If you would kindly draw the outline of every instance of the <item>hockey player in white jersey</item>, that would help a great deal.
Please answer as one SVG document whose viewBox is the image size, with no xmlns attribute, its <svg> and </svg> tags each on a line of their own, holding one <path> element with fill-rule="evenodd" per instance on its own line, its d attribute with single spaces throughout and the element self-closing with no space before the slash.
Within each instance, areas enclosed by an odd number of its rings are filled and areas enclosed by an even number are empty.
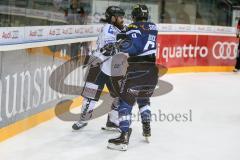
<svg viewBox="0 0 240 160">
<path fill-rule="evenodd" d="M 101 65 L 94 65 L 94 62 L 90 67 L 86 81 L 82 94 L 81 94 L 84 98 L 82 107 L 81 112 L 80 120 L 73 124 L 72 129 L 77 130 L 87 125 L 87 121 L 91 118 L 93 109 L 94 109 L 96 103 L 99 99 L 105 84 L 110 92 L 111 96 L 115 99 L 112 105 L 112 111 L 109 113 L 106 128 L 110 129 L 113 128 L 118 128 L 118 113 L 117 111 L 118 99 L 115 93 L 116 88 L 116 84 L 113 88 L 112 81 L 116 81 L 117 82 L 123 78 L 124 72 L 122 69 L 127 57 L 123 55 L 122 56 L 112 57 L 104 56 L 101 49 L 105 48 L 105 52 L 112 52 L 113 50 L 106 47 L 109 44 L 116 42 L 116 35 L 121 32 L 124 27 L 123 22 L 124 24 L 123 16 L 124 18 L 125 13 L 122 8 L 115 6 L 109 6 L 105 13 L 105 19 L 101 20 L 106 23 L 103 27 L 97 41 L 97 49 L 94 53 L 93 57 L 99 62 L 100 59 Z M 90 62 L 94 58 L 90 58 Z"/>
</svg>

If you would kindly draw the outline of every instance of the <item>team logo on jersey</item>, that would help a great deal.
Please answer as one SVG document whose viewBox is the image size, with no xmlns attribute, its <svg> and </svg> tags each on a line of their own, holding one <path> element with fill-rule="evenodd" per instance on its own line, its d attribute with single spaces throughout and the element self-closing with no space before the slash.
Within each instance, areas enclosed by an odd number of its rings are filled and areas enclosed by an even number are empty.
<svg viewBox="0 0 240 160">
<path fill-rule="evenodd" d="M 111 25 L 108 30 L 108 33 L 113 34 L 114 34 L 115 30 Z"/>
</svg>

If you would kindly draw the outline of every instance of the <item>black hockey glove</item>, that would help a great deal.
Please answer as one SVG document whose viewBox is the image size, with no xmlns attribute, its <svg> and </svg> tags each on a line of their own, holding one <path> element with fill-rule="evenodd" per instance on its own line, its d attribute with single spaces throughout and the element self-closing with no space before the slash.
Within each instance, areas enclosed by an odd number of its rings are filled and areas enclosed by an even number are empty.
<svg viewBox="0 0 240 160">
<path fill-rule="evenodd" d="M 115 43 L 111 43 L 106 45 L 100 50 L 101 54 L 102 52 L 104 56 L 112 56 L 118 53 L 119 52 L 118 45 Z"/>
<path fill-rule="evenodd" d="M 127 39 L 129 37 L 125 34 L 127 33 L 121 33 L 117 34 L 117 38 L 116 36 L 117 41 L 120 40 L 122 41 L 123 40 Z"/>
</svg>

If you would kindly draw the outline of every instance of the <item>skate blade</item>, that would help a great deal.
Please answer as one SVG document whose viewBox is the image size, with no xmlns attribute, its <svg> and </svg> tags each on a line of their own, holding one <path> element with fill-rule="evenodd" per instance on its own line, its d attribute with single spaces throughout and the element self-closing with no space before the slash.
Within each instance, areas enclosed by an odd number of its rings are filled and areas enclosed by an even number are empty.
<svg viewBox="0 0 240 160">
<path fill-rule="evenodd" d="M 77 127 L 72 126 L 72 130 L 74 131 L 78 131 L 82 129 L 87 126 L 87 122 L 86 124 L 81 125 L 83 126 Z"/>
<path fill-rule="evenodd" d="M 145 137 L 145 139 L 146 143 L 150 143 L 149 137 Z"/>
<path fill-rule="evenodd" d="M 121 144 L 117 145 L 110 143 L 109 142 L 107 148 L 109 149 L 121 151 L 127 151 L 128 147 L 128 145 L 126 144 Z"/>
<path fill-rule="evenodd" d="M 109 127 L 102 127 L 101 129 L 105 131 L 110 131 L 117 132 L 121 132 L 119 128 Z"/>
</svg>

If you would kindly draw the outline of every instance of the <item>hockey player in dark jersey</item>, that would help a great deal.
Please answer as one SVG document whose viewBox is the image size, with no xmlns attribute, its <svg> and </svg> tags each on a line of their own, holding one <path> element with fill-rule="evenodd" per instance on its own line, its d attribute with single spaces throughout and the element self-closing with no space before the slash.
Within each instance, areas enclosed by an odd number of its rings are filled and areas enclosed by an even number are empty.
<svg viewBox="0 0 240 160">
<path fill-rule="evenodd" d="M 158 80 L 158 68 L 155 63 L 156 57 L 156 44 L 158 29 L 157 31 L 157 26 L 153 23 L 147 22 L 149 14 L 148 9 L 146 5 L 136 5 L 132 11 L 132 18 L 134 23 L 130 24 L 126 33 L 126 38 L 125 43 L 122 43 L 119 47 L 120 51 L 123 52 L 128 53 L 129 56 L 128 61 L 129 65 L 127 69 L 127 73 L 123 79 L 120 89 L 120 98 L 118 110 L 119 112 L 119 127 L 121 131 L 121 135 L 117 138 L 108 140 L 108 148 L 113 149 L 125 151 L 127 148 L 132 130 L 130 127 L 131 121 L 131 114 L 132 108 L 138 98 L 147 99 L 152 96 L 154 90 L 157 84 Z M 143 135 L 147 137 L 151 134 L 150 131 L 150 119 L 147 119 L 143 124 Z"/>
</svg>

